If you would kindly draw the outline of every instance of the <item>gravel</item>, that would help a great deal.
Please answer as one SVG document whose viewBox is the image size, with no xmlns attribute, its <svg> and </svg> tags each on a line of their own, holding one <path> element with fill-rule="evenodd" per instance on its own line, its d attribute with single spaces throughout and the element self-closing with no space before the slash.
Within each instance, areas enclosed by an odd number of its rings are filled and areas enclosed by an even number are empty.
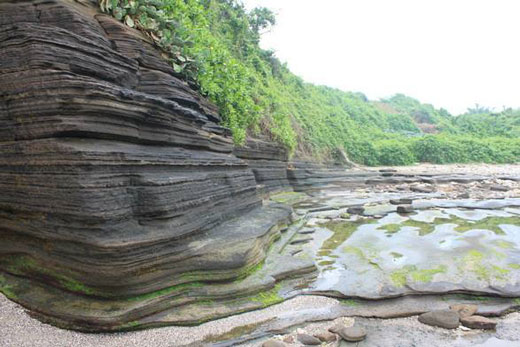
<svg viewBox="0 0 520 347">
<path fill-rule="evenodd" d="M 131 332 L 90 334 L 60 329 L 44 323 L 30 317 L 21 306 L 9 300 L 0 294 L 0 347 L 45 347 L 49 346 L 58 347 L 71 347 L 75 346 L 88 347 L 115 346 L 128 347 L 134 346 L 177 347 L 192 344 L 200 346 L 205 338 L 220 335 L 229 331 L 236 327 L 264 321 L 278 316 L 286 312 L 291 312 L 319 307 L 325 308 L 334 306 L 338 301 L 330 298 L 315 296 L 300 296 L 262 310 L 249 312 L 213 321 L 194 327 L 167 327 Z"/>
</svg>

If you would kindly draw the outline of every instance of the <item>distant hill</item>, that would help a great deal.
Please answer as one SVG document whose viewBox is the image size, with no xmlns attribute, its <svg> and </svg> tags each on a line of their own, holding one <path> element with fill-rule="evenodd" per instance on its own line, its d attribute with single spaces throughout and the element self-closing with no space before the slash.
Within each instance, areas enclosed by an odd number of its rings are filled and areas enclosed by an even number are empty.
<svg viewBox="0 0 520 347">
<path fill-rule="evenodd" d="M 370 101 L 364 95 L 307 83 L 293 73 L 275 57 L 273 52 L 261 49 L 259 45 L 261 33 L 276 23 L 276 17 L 267 8 L 257 8 L 249 12 L 235 0 L 99 0 L 101 9 L 129 25 L 145 32 L 165 53 L 165 59 L 169 59 L 177 73 L 192 84 L 219 106 L 224 125 L 231 128 L 236 143 L 242 143 L 246 137 L 261 133 L 284 145 L 295 155 L 327 160 L 338 149 L 344 149 L 353 161 L 367 165 L 402 165 L 422 161 L 439 163 L 462 162 L 520 162 L 520 110 L 508 110 L 498 113 L 470 113 L 455 117 L 442 109 L 438 109 L 401 94 L 380 101 Z M 326 64 L 327 57 L 325 52 L 322 60 L 315 65 Z M 309 41 L 309 50 L 314 49 Z"/>
</svg>

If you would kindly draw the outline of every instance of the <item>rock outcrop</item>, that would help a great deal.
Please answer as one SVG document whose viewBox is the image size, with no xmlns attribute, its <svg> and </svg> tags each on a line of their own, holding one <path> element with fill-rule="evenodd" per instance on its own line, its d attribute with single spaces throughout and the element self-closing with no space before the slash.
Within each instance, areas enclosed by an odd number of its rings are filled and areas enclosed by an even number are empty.
<svg viewBox="0 0 520 347">
<path fill-rule="evenodd" d="M 41 319 L 69 328 L 91 331 L 114 330 L 170 324 L 193 324 L 209 319 L 263 306 L 266 295 L 251 301 L 247 299 L 263 291 L 274 291 L 276 284 L 291 274 L 314 270 L 308 264 L 287 262 L 283 267 L 262 268 L 262 276 L 252 275 L 264 262 L 269 247 L 289 220 L 290 209 L 280 205 L 263 206 L 257 193 L 255 176 L 273 186 L 284 186 L 287 180 L 260 168 L 262 162 L 250 169 L 247 162 L 233 154 L 234 146 L 228 130 L 218 125 L 219 117 L 216 107 L 179 79 L 157 50 L 138 32 L 99 12 L 93 1 L 44 0 L 38 1 L 2 1 L 0 7 L 0 291 L 33 311 Z M 260 155 L 248 161 L 271 159 Z M 279 297 L 276 290 L 270 297 Z"/>
</svg>

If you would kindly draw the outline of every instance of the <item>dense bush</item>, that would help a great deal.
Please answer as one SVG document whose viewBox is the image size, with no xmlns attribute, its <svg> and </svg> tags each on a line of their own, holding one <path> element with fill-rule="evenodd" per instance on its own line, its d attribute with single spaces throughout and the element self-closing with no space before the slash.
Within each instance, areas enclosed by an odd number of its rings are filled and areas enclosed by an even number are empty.
<svg viewBox="0 0 520 347">
<path fill-rule="evenodd" d="M 377 152 L 377 163 L 381 165 L 408 165 L 412 164 L 416 162 L 416 158 L 412 150 L 410 145 L 398 140 L 385 140 L 377 142 L 376 146 Z"/>
<path fill-rule="evenodd" d="M 363 94 L 346 92 L 332 88 L 306 83 L 293 73 L 270 52 L 259 48 L 260 33 L 275 22 L 275 16 L 268 9 L 258 8 L 248 13 L 237 0 L 99 0 L 101 9 L 129 26 L 138 28 L 151 38 L 164 52 L 179 76 L 197 85 L 204 94 L 219 106 L 224 125 L 231 129 L 236 143 L 242 143 L 247 135 L 260 132 L 283 144 L 291 151 L 304 148 L 316 157 L 327 156 L 338 148 L 343 148 L 353 161 L 366 165 L 402 165 L 420 161 L 443 163 L 480 161 L 485 162 L 520 162 L 520 110 L 506 110 L 498 114 L 491 114 L 488 109 L 478 108 L 456 118 L 443 109 L 438 109 L 401 94 L 376 102 L 369 101 Z"/>
</svg>

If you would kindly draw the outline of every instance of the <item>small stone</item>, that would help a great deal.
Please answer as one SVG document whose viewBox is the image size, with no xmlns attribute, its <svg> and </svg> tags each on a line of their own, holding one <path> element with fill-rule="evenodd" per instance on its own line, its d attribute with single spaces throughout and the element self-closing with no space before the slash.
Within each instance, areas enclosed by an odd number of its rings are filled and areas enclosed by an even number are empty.
<svg viewBox="0 0 520 347">
<path fill-rule="evenodd" d="M 468 199 L 470 198 L 470 194 L 467 192 L 460 194 L 456 197 L 459 199 Z"/>
<path fill-rule="evenodd" d="M 490 190 L 495 191 L 506 192 L 510 189 L 509 188 L 498 184 L 494 184 L 489 187 Z"/>
<path fill-rule="evenodd" d="M 303 238 L 301 239 L 297 239 L 290 242 L 291 245 L 302 244 L 304 244 L 309 242 L 313 240 L 312 238 Z"/>
<path fill-rule="evenodd" d="M 286 345 L 286 344 L 278 340 L 270 339 L 272 340 L 265 341 L 262 345 L 262 347 L 285 347 Z"/>
<path fill-rule="evenodd" d="M 335 334 L 327 331 L 315 335 L 320 341 L 325 342 L 331 342 L 336 341 L 337 338 Z"/>
<path fill-rule="evenodd" d="M 473 304 L 456 304 L 450 306 L 450 309 L 457 312 L 458 313 L 460 318 L 468 317 L 473 315 L 477 312 L 478 308 L 478 306 Z"/>
<path fill-rule="evenodd" d="M 339 331 L 339 335 L 345 340 L 351 342 L 356 342 L 364 340 L 366 336 L 366 332 L 363 328 L 355 326 L 352 327 L 344 328 Z"/>
<path fill-rule="evenodd" d="M 380 169 L 379 172 L 384 173 L 394 173 L 398 171 L 395 169 Z"/>
<path fill-rule="evenodd" d="M 418 318 L 419 322 L 427 325 L 440 327 L 448 329 L 456 329 L 459 325 L 459 316 L 458 312 L 451 310 L 436 310 L 421 314 Z"/>
<path fill-rule="evenodd" d="M 301 343 L 305 345 L 320 345 L 321 343 L 321 341 L 317 338 L 311 335 L 302 333 L 297 335 L 297 340 Z"/>
<path fill-rule="evenodd" d="M 394 175 L 394 173 L 390 172 L 385 172 L 381 173 L 381 176 L 386 177 L 390 177 Z"/>
<path fill-rule="evenodd" d="M 435 191 L 435 188 L 431 187 L 423 186 L 412 186 L 411 185 L 410 190 L 414 192 L 425 193 L 431 193 Z"/>
<path fill-rule="evenodd" d="M 344 328 L 347 328 L 343 325 L 339 324 L 333 326 L 328 329 L 329 332 L 337 334 L 340 331 Z"/>
<path fill-rule="evenodd" d="M 482 329 L 491 330 L 496 328 L 497 323 L 494 321 L 488 318 L 481 316 L 475 315 L 467 317 L 464 317 L 460 319 L 461 323 L 466 327 L 474 329 Z"/>
<path fill-rule="evenodd" d="M 400 213 L 410 213 L 414 211 L 412 205 L 399 205 L 401 206 L 397 206 L 397 212 Z"/>
<path fill-rule="evenodd" d="M 315 233 L 316 229 L 301 229 L 303 230 L 299 230 L 298 233 L 301 234 L 310 234 Z"/>
<path fill-rule="evenodd" d="M 290 344 L 293 344 L 295 341 L 295 339 L 293 335 L 288 335 L 283 338 L 283 342 Z"/>
<path fill-rule="evenodd" d="M 352 206 L 354 207 L 350 207 L 347 209 L 347 213 L 352 214 L 362 214 L 364 211 L 365 210 L 364 207 L 360 206 Z"/>
<path fill-rule="evenodd" d="M 413 201 L 414 200 L 406 198 L 402 198 L 400 199 L 391 199 L 389 200 L 390 204 L 395 205 L 411 205 Z"/>
</svg>

